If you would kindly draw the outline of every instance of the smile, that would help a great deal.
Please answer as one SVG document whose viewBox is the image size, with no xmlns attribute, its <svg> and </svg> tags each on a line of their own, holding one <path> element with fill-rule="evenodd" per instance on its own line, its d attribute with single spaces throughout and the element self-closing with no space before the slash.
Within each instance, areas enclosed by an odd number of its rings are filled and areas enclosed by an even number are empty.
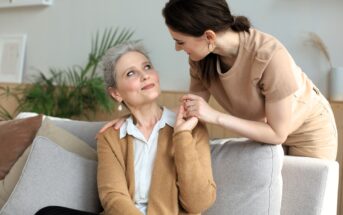
<svg viewBox="0 0 343 215">
<path fill-rule="evenodd" d="M 140 89 L 143 90 L 147 90 L 152 88 L 156 85 L 152 83 L 153 84 L 149 84 L 145 86 L 142 88 Z"/>
</svg>

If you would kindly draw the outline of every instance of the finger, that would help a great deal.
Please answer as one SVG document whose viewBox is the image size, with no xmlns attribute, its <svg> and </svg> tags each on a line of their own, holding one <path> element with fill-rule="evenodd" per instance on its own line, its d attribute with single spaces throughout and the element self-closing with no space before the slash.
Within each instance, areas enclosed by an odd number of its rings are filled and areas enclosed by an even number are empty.
<svg viewBox="0 0 343 215">
<path fill-rule="evenodd" d="M 191 109 L 190 110 L 186 110 L 185 114 L 185 118 L 196 117 L 196 111 L 195 111 Z"/>
<path fill-rule="evenodd" d="M 118 121 L 117 120 L 113 120 L 107 123 L 100 129 L 99 133 L 103 133 L 103 132 L 114 125 L 116 125 L 114 124 Z"/>
<path fill-rule="evenodd" d="M 180 105 L 176 116 L 176 124 L 179 124 L 183 118 L 184 114 L 184 109 L 182 105 Z"/>
<path fill-rule="evenodd" d="M 196 106 L 197 102 L 193 100 L 187 100 L 185 103 L 185 107 L 188 108 L 195 106 Z"/>
<path fill-rule="evenodd" d="M 119 119 L 118 119 L 116 123 L 114 125 L 114 129 L 117 130 L 121 127 L 125 120 L 125 118 L 121 118 Z"/>
<path fill-rule="evenodd" d="M 200 97 L 194 94 L 187 94 L 183 96 L 182 95 L 182 100 L 195 100 L 200 98 Z"/>
<path fill-rule="evenodd" d="M 186 121 L 188 121 L 194 125 L 195 126 L 198 122 L 198 118 L 196 117 L 191 117 Z"/>
</svg>

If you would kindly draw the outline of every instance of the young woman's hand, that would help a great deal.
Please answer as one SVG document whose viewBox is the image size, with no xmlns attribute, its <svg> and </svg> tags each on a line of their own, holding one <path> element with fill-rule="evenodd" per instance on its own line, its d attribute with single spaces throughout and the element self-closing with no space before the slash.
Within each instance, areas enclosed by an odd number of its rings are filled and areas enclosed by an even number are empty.
<svg viewBox="0 0 343 215">
<path fill-rule="evenodd" d="M 174 128 L 174 133 L 181 131 L 187 131 L 185 130 L 191 131 L 197 125 L 198 121 L 199 120 L 195 117 L 186 117 L 185 114 L 186 114 L 185 111 L 184 106 L 185 105 L 181 104 L 178 111 L 176 118 L 176 120 Z"/>
<path fill-rule="evenodd" d="M 102 133 L 107 129 L 111 127 L 113 127 L 113 129 L 118 130 L 124 122 L 125 121 L 127 117 L 123 116 L 125 117 L 121 117 L 113 120 L 105 124 L 99 131 L 97 135 L 98 137 L 98 134 Z"/>
<path fill-rule="evenodd" d="M 184 104 L 185 111 L 186 115 L 186 117 L 196 117 L 203 122 L 215 124 L 217 123 L 217 119 L 220 113 L 211 107 L 209 105 L 202 97 L 192 94 L 187 94 L 181 97 Z"/>
</svg>

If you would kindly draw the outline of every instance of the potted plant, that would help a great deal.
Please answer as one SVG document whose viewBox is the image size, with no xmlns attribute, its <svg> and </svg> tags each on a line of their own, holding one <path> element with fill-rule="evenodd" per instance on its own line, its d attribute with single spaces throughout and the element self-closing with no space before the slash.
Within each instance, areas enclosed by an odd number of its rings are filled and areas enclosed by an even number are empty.
<svg viewBox="0 0 343 215">
<path fill-rule="evenodd" d="M 84 117 L 89 118 L 89 114 L 94 114 L 99 110 L 110 112 L 113 108 L 113 102 L 109 98 L 105 89 L 102 77 L 97 72 L 99 64 L 106 50 L 123 42 L 132 39 L 133 31 L 124 29 L 123 30 L 110 28 L 105 30 L 101 35 L 98 31 L 92 41 L 91 50 L 88 59 L 88 63 L 84 67 L 76 65 L 65 69 L 49 69 L 49 76 L 45 75 L 43 72 L 39 71 L 32 84 L 22 85 L 16 88 L 12 92 L 4 88 L 0 90 L 0 96 L 13 96 L 19 104 L 15 112 L 18 113 L 23 111 L 36 112 L 52 116 L 69 118 Z M 0 117 L 5 118 L 11 118 L 9 112 L 2 106 L 0 106 Z"/>
</svg>

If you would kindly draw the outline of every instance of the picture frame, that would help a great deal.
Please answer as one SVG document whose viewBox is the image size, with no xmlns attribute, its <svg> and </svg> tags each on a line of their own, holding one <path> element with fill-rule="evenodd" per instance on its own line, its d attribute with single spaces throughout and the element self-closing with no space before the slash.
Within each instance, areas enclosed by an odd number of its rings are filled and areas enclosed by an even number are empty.
<svg viewBox="0 0 343 215">
<path fill-rule="evenodd" d="M 7 83 L 21 83 L 22 81 L 24 65 L 26 46 L 27 34 L 18 34 L 16 35 L 0 35 L 0 82 Z"/>
</svg>

